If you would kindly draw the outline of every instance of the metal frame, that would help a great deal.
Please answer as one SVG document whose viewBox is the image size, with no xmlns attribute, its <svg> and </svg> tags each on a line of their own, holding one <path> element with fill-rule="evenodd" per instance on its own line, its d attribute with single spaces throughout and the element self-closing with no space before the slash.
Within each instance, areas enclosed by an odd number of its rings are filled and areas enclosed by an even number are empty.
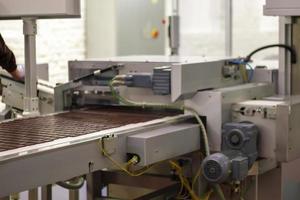
<svg viewBox="0 0 300 200">
<path fill-rule="evenodd" d="M 42 200 L 52 200 L 52 185 L 45 185 L 47 186 L 43 186 L 41 189 L 41 196 Z"/>
</svg>

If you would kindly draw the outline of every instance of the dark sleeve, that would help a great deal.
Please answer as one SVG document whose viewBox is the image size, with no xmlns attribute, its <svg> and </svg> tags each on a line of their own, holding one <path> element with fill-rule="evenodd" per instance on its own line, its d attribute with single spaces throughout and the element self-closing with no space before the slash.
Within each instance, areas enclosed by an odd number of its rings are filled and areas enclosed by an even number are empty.
<svg viewBox="0 0 300 200">
<path fill-rule="evenodd" d="M 15 56 L 11 50 L 7 47 L 4 40 L 0 33 L 0 66 L 6 70 L 6 71 L 11 72 L 15 71 L 17 67 L 16 62 Z"/>
</svg>

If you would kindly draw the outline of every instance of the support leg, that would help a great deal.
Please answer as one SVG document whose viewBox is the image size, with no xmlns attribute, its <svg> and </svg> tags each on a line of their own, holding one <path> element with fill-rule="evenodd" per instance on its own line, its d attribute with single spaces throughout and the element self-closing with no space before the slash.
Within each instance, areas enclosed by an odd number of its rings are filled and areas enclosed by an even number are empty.
<svg viewBox="0 0 300 200">
<path fill-rule="evenodd" d="M 20 198 L 20 196 L 17 192 L 16 194 L 12 194 L 10 198 L 10 200 L 19 200 Z"/>
<path fill-rule="evenodd" d="M 79 200 L 79 190 L 69 190 L 69 200 Z"/>
<path fill-rule="evenodd" d="M 36 188 L 37 189 L 33 189 L 29 190 L 28 195 L 28 199 L 31 200 L 38 200 L 38 189 Z"/>
<path fill-rule="evenodd" d="M 52 185 L 46 185 L 48 186 L 44 186 L 43 185 L 41 194 L 42 196 L 42 200 L 52 200 Z"/>
<path fill-rule="evenodd" d="M 87 182 L 87 200 L 94 200 L 100 197 L 101 195 L 101 190 L 102 186 L 101 179 L 101 171 L 97 172 L 95 172 L 88 175 L 87 176 L 86 178 Z"/>
</svg>

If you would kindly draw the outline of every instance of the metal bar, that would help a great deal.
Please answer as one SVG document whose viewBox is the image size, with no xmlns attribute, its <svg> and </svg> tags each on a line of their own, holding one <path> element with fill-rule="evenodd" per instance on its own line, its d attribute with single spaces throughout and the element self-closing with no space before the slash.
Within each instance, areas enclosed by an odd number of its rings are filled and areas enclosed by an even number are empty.
<svg viewBox="0 0 300 200">
<path fill-rule="evenodd" d="M 93 200 L 101 197 L 101 189 L 103 185 L 102 178 L 102 172 L 100 171 L 95 172 L 91 173 L 86 176 L 87 196 L 87 200 Z"/>
<path fill-rule="evenodd" d="M 170 185 L 166 187 L 162 188 L 152 192 L 140 197 L 133 199 L 136 200 L 147 200 L 158 197 L 163 195 L 170 194 L 176 194 L 180 187 L 180 183 L 175 183 L 172 185 Z"/>
<path fill-rule="evenodd" d="M 24 47 L 25 53 L 25 85 L 24 108 L 24 114 L 32 116 L 33 115 L 38 115 L 39 113 L 38 101 L 37 94 L 37 78 L 36 55 L 36 40 L 37 28 L 36 19 L 34 18 L 24 18 L 23 21 L 23 28 L 25 44 L 25 49 Z"/>
<path fill-rule="evenodd" d="M 172 3 L 172 14 L 175 15 L 179 15 L 179 0 L 173 0 Z"/>
<path fill-rule="evenodd" d="M 299 95 L 300 93 L 300 86 L 299 82 L 300 74 L 300 64 L 299 60 L 300 56 L 299 53 L 297 53 L 297 60 L 298 62 L 294 64 L 292 64 L 291 81 L 291 85 L 292 95 Z M 292 22 L 293 20 L 292 29 L 292 44 L 296 51 L 296 52 L 299 52 L 300 48 L 300 40 L 299 36 L 300 32 L 300 17 L 293 17 Z"/>
<path fill-rule="evenodd" d="M 225 0 L 225 55 L 229 57 L 231 57 L 233 53 L 233 4 L 232 0 Z"/>
<path fill-rule="evenodd" d="M 79 190 L 69 190 L 69 200 L 79 200 Z"/>
<path fill-rule="evenodd" d="M 43 186 L 41 190 L 42 200 L 52 200 L 52 185 L 46 185 L 48 186 Z"/>
<path fill-rule="evenodd" d="M 171 52 L 171 55 L 179 55 L 180 41 L 180 24 L 179 5 L 179 0 L 173 0 L 172 3 L 172 14 L 169 18 L 169 44 Z"/>
<path fill-rule="evenodd" d="M 291 57 L 289 52 L 284 49 L 280 48 L 279 53 L 279 66 L 278 87 L 278 93 L 281 95 L 290 95 L 291 93 Z M 279 37 L 280 43 L 290 45 L 292 45 L 292 18 L 290 17 L 280 17 L 279 20 Z"/>
<path fill-rule="evenodd" d="M 255 178 L 255 200 L 259 200 L 258 196 L 259 188 L 259 175 L 256 175 Z"/>
<path fill-rule="evenodd" d="M 32 189 L 28 191 L 28 199 L 31 200 L 38 200 L 38 189 L 36 188 L 37 189 Z"/>
<path fill-rule="evenodd" d="M 104 185 L 113 184 L 124 185 L 134 187 L 139 187 L 153 189 L 155 190 L 160 189 L 164 187 L 167 187 L 174 184 L 174 181 L 171 180 L 170 177 L 157 176 L 153 175 L 145 175 L 137 177 L 131 177 L 121 172 L 115 171 L 114 172 L 110 171 L 103 171 L 102 174 L 102 182 Z"/>
</svg>

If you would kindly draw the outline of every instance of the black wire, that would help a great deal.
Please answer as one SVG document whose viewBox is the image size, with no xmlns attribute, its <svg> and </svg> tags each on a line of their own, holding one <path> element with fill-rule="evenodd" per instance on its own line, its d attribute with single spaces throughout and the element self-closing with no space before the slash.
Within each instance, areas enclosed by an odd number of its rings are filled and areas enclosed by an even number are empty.
<svg viewBox="0 0 300 200">
<path fill-rule="evenodd" d="M 94 74 L 97 70 L 101 70 L 101 73 L 103 73 L 117 69 L 123 67 L 123 65 L 122 64 L 118 64 L 116 65 L 112 65 L 106 68 L 102 69 L 101 68 L 97 69 L 96 69 L 91 73 L 75 79 L 74 78 L 73 82 L 78 82 L 85 79 L 90 78 L 95 76 L 95 74 Z"/>
<path fill-rule="evenodd" d="M 277 47 L 286 49 L 286 50 L 290 51 L 291 55 L 291 59 L 292 63 L 296 63 L 297 61 L 297 55 L 296 51 L 293 47 L 283 44 L 272 44 L 274 45 L 270 45 L 264 46 L 255 50 L 252 52 L 245 58 L 245 62 L 247 62 L 251 61 L 251 57 L 258 52 L 266 49 L 271 48 Z"/>
</svg>

